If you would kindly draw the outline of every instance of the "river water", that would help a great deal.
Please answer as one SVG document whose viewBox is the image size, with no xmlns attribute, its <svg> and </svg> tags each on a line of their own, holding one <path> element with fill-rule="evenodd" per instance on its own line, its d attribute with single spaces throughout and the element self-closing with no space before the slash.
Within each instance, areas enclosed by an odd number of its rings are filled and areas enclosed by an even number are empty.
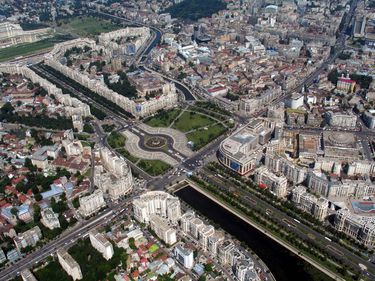
<svg viewBox="0 0 375 281">
<path fill-rule="evenodd" d="M 332 279 L 297 256 L 253 227 L 242 220 L 191 187 L 186 187 L 176 192 L 175 194 L 193 208 L 218 225 L 227 232 L 235 237 L 240 241 L 246 243 L 264 262 L 273 274 L 277 281 L 289 281 L 293 280 L 304 281 L 312 280 L 316 281 L 321 280 L 332 280 Z"/>
</svg>

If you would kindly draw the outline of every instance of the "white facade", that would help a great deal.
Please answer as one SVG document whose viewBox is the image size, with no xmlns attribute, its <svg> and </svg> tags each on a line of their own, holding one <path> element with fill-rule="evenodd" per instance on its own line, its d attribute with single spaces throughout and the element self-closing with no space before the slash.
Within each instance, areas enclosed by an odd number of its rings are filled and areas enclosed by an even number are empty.
<svg viewBox="0 0 375 281">
<path fill-rule="evenodd" d="M 133 205 L 134 215 L 137 220 L 144 223 L 149 223 L 151 215 L 157 215 L 164 218 L 169 220 L 173 224 L 177 224 L 177 223 L 181 216 L 181 211 L 180 202 L 178 198 L 171 195 L 165 192 L 161 191 L 150 191 L 141 195 L 137 198 L 133 200 Z"/>
<path fill-rule="evenodd" d="M 307 193 L 306 187 L 298 186 L 292 190 L 292 200 L 296 205 L 296 206 L 304 211 L 309 213 L 319 220 L 323 221 L 327 215 L 328 209 L 328 200 L 324 198 L 318 198 L 315 196 L 311 194 Z"/>
<path fill-rule="evenodd" d="M 61 248 L 57 250 L 57 255 L 59 262 L 62 267 L 67 273 L 69 275 L 74 279 L 72 280 L 79 280 L 83 278 L 80 266 L 65 249 Z"/>
<path fill-rule="evenodd" d="M 171 245 L 172 245 L 177 242 L 177 239 L 176 230 L 170 227 L 165 219 L 162 218 L 156 215 L 152 215 L 151 214 L 149 223 L 151 228 L 156 234 L 159 238 L 163 240 L 166 244 Z"/>
<path fill-rule="evenodd" d="M 114 253 L 113 247 L 111 243 L 106 239 L 104 235 L 100 233 L 95 230 L 93 230 L 89 232 L 89 236 L 90 240 L 92 246 L 101 253 L 102 253 L 103 257 L 107 260 L 111 259 Z"/>
<path fill-rule="evenodd" d="M 259 185 L 265 185 L 273 193 L 278 197 L 285 197 L 287 193 L 287 178 L 281 175 L 279 176 L 270 172 L 267 168 L 263 166 L 264 167 L 257 168 L 254 173 L 254 178 L 255 182 Z"/>
<path fill-rule="evenodd" d="M 174 255 L 175 253 L 176 258 L 185 268 L 189 269 L 193 268 L 194 264 L 194 258 L 193 251 L 189 249 L 182 248 L 181 246 L 177 246 L 174 250 Z"/>
<path fill-rule="evenodd" d="M 52 209 L 53 208 L 46 208 L 41 211 L 41 221 L 43 225 L 50 229 L 58 228 L 60 227 L 60 223 L 58 218 L 58 214 L 54 213 Z"/>
<path fill-rule="evenodd" d="M 91 215 L 98 211 L 102 208 L 106 206 L 106 204 L 104 200 L 103 193 L 101 190 L 95 190 L 93 193 L 87 196 L 79 198 L 79 200 L 80 206 L 78 211 L 84 216 L 86 217 Z"/>
</svg>

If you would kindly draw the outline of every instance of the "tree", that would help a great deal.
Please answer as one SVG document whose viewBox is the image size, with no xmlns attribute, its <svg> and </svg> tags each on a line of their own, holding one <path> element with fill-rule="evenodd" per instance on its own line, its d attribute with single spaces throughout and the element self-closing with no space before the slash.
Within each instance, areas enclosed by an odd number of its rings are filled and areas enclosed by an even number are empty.
<svg viewBox="0 0 375 281">
<path fill-rule="evenodd" d="M 130 237 L 128 243 L 129 241 L 129 245 L 132 250 L 137 250 L 137 248 L 135 244 L 135 239 L 132 237 Z"/>
<path fill-rule="evenodd" d="M 77 209 L 80 207 L 79 198 L 77 197 L 73 199 L 72 202 L 73 207 Z"/>
<path fill-rule="evenodd" d="M 12 207 L 10 212 L 11 212 L 12 215 L 17 217 L 18 215 L 18 209 L 16 207 Z"/>
<path fill-rule="evenodd" d="M 35 200 L 39 202 L 40 201 L 43 199 L 42 195 L 39 193 L 38 193 L 34 195 Z"/>
<path fill-rule="evenodd" d="M 37 203 L 33 204 L 33 208 L 34 214 L 33 219 L 34 217 L 34 222 L 38 222 L 40 219 L 41 213 L 41 209 L 39 205 L 40 204 L 35 204 Z"/>
<path fill-rule="evenodd" d="M 5 114 L 9 114 L 13 112 L 14 111 L 14 107 L 12 106 L 10 102 L 8 102 L 4 104 L 1 108 L 1 112 Z"/>
</svg>

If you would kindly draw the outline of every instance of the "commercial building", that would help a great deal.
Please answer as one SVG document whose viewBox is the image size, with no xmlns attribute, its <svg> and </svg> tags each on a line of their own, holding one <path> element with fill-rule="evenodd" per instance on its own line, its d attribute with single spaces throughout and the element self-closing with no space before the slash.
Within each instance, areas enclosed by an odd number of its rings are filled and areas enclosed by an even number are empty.
<svg viewBox="0 0 375 281">
<path fill-rule="evenodd" d="M 40 228 L 37 226 L 34 227 L 24 232 L 19 234 L 14 238 L 14 242 L 16 246 L 19 251 L 24 248 L 31 246 L 31 247 L 35 246 L 38 241 L 42 238 L 42 234 Z"/>
<path fill-rule="evenodd" d="M 271 138 L 275 126 L 274 122 L 264 119 L 255 119 L 243 127 L 238 130 L 232 135 L 222 142 L 219 147 L 219 161 L 225 166 L 241 175 L 245 175 L 255 168 L 257 163 L 260 159 L 262 153 L 260 145 L 266 144 Z"/>
<path fill-rule="evenodd" d="M 166 219 L 176 225 L 181 216 L 181 211 L 180 202 L 178 198 L 171 195 L 165 192 L 161 191 L 150 191 L 141 195 L 137 198 L 133 200 L 133 205 L 134 215 L 137 220 L 144 223 L 149 223 L 151 215 L 156 215 Z"/>
<path fill-rule="evenodd" d="M 149 219 L 149 223 L 151 228 L 159 238 L 163 240 L 166 244 L 171 245 L 172 245 L 177 242 L 176 230 L 169 226 L 167 221 L 164 219 L 156 215 L 152 214 Z"/>
<path fill-rule="evenodd" d="M 298 109 L 298 108 L 303 106 L 304 104 L 304 96 L 298 93 L 293 93 L 289 99 L 288 99 L 286 104 L 289 108 L 294 109 Z"/>
<path fill-rule="evenodd" d="M 24 269 L 26 270 L 21 271 L 21 277 L 23 281 L 38 281 L 29 269 Z"/>
<path fill-rule="evenodd" d="M 183 247 L 179 245 L 174 249 L 174 253 L 176 257 L 177 261 L 179 261 L 185 268 L 189 269 L 193 268 L 194 264 L 194 258 L 193 251 L 189 249 L 183 248 Z"/>
<path fill-rule="evenodd" d="M 104 200 L 103 193 L 101 190 L 95 190 L 93 193 L 87 196 L 79 198 L 79 200 L 80 206 L 78 211 L 79 211 L 82 216 L 87 217 L 93 214 L 98 211 L 102 208 L 106 206 L 106 204 Z"/>
<path fill-rule="evenodd" d="M 46 208 L 41 211 L 41 221 L 43 225 L 50 229 L 59 228 L 60 226 L 59 217 L 58 219 L 58 214 L 54 213 L 52 209 L 53 208 Z"/>
<path fill-rule="evenodd" d="M 292 190 L 292 202 L 294 202 L 298 208 L 302 209 L 304 211 L 309 213 L 319 220 L 323 221 L 327 215 L 328 207 L 328 200 L 322 197 L 318 198 L 315 196 L 307 192 L 306 188 L 302 186 L 298 186 Z"/>
<path fill-rule="evenodd" d="M 107 260 L 111 259 L 114 253 L 113 247 L 111 243 L 106 239 L 104 235 L 100 233 L 96 230 L 93 230 L 89 232 L 89 236 L 90 240 L 92 246 L 101 253 L 102 253 L 103 257 Z"/>
<path fill-rule="evenodd" d="M 61 248 L 57 250 L 57 255 L 59 262 L 62 267 L 67 273 L 69 275 L 74 279 L 72 280 L 79 280 L 83 278 L 83 277 L 80 266 L 65 249 Z"/>
<path fill-rule="evenodd" d="M 287 181 L 286 177 L 281 175 L 277 175 L 269 171 L 266 167 L 262 166 L 262 167 L 257 168 L 254 173 L 254 180 L 256 184 L 263 188 L 267 188 L 278 197 L 285 197 L 287 193 Z"/>
</svg>

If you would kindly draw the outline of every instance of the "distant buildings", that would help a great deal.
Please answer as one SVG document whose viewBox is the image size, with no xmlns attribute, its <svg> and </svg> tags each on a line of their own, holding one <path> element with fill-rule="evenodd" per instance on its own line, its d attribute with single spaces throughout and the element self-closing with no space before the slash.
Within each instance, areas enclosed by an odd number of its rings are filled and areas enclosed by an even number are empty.
<svg viewBox="0 0 375 281">
<path fill-rule="evenodd" d="M 96 230 L 93 230 L 89 232 L 89 236 L 91 244 L 91 245 L 101 253 L 102 253 L 103 257 L 107 260 L 111 259 L 114 253 L 113 247 L 111 243 L 106 239 L 104 235 L 100 233 Z"/>
<path fill-rule="evenodd" d="M 42 238 L 42 234 L 40 228 L 36 226 L 24 232 L 19 234 L 14 238 L 14 242 L 18 250 L 21 251 L 21 249 L 28 247 L 28 246 L 33 247 L 37 244 L 38 241 Z"/>
<path fill-rule="evenodd" d="M 340 127 L 351 128 L 355 128 L 357 125 L 357 116 L 352 113 L 340 113 L 329 111 L 328 111 L 325 116 L 328 124 L 331 126 Z"/>
<path fill-rule="evenodd" d="M 150 191 L 141 195 L 137 198 L 133 200 L 133 205 L 134 215 L 137 220 L 144 223 L 149 223 L 151 215 L 156 215 L 166 219 L 175 225 L 179 219 L 181 215 L 181 211 L 180 202 L 178 198 L 171 195 L 165 192 L 161 191 Z"/>
<path fill-rule="evenodd" d="M 80 206 L 78 211 L 85 217 L 87 217 L 93 214 L 98 211 L 102 208 L 105 207 L 106 204 L 104 200 L 103 193 L 101 190 L 95 190 L 92 194 L 79 198 L 79 200 Z"/>
<path fill-rule="evenodd" d="M 41 211 L 41 221 L 43 225 L 52 230 L 52 229 L 59 228 L 60 226 L 59 217 L 58 219 L 58 214 L 54 213 L 52 209 L 53 208 L 46 208 Z"/>
<path fill-rule="evenodd" d="M 67 273 L 69 275 L 73 278 L 74 281 L 79 280 L 83 278 L 80 266 L 65 249 L 61 248 L 57 250 L 57 255 L 59 262 L 62 267 Z"/>
<path fill-rule="evenodd" d="M 349 75 L 348 73 L 346 77 L 344 77 L 344 74 L 342 74 L 342 76 L 338 78 L 337 85 L 337 90 L 346 93 L 350 93 L 354 92 L 355 87 L 356 83 L 354 80 L 350 79 Z"/>
</svg>

